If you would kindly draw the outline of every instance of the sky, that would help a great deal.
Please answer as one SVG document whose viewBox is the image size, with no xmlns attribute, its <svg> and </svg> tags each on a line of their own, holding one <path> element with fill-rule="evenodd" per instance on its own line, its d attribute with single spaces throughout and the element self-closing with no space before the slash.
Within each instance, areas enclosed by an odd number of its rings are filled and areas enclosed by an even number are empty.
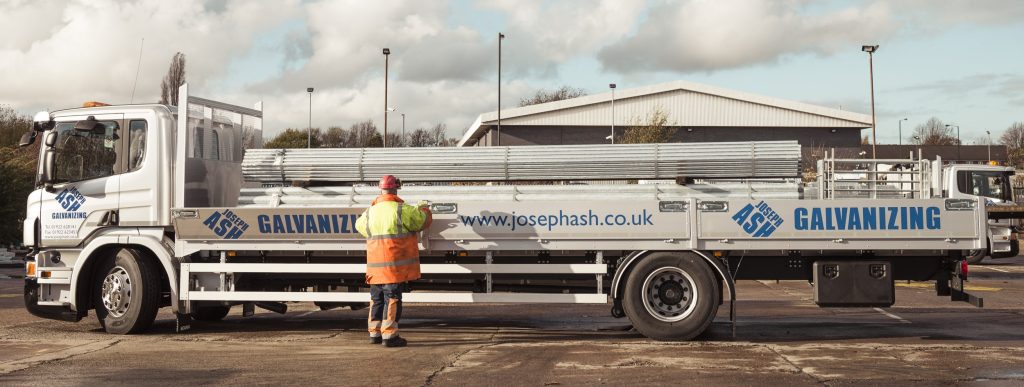
<svg viewBox="0 0 1024 387">
<path fill-rule="evenodd" d="M 313 127 L 344 126 L 370 119 L 382 127 L 384 111 L 384 47 L 389 47 L 388 105 L 397 109 L 389 118 L 390 131 L 400 130 L 402 112 L 407 130 L 445 123 L 451 136 L 460 137 L 480 113 L 497 109 L 498 32 L 502 32 L 502 106 L 509 107 L 540 89 L 551 90 L 565 85 L 600 94 L 613 82 L 619 90 L 681 79 L 730 89 L 871 114 L 868 57 L 860 45 L 879 44 L 873 59 L 878 143 L 897 143 L 900 124 L 905 142 L 914 127 L 932 117 L 960 126 L 963 142 L 985 144 L 985 130 L 992 131 L 994 141 L 1012 122 L 1024 122 L 1024 1 L 1012 0 L 679 0 L 503 0 L 369 1 L 347 0 L 179 0 L 175 1 L 57 0 L 0 0 L 0 101 L 24 114 L 79 106 L 85 101 L 119 103 L 159 101 L 159 85 L 175 52 L 186 54 L 186 77 L 193 95 L 249 107 L 263 100 L 265 138 L 290 127 L 304 128 L 311 117 Z M 311 98 L 305 88 L 315 87 Z"/>
</svg>

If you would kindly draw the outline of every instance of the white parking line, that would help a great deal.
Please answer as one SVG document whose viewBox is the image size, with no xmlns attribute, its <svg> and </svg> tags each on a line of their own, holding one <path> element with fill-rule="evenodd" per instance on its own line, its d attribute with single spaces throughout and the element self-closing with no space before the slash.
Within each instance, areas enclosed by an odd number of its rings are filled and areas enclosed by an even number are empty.
<svg viewBox="0 0 1024 387">
<path fill-rule="evenodd" d="M 889 312 L 877 307 L 874 308 L 874 310 L 884 315 L 893 319 L 897 320 L 902 323 L 911 323 L 911 321 L 905 319 L 899 316 Z"/>
<path fill-rule="evenodd" d="M 979 268 L 989 269 L 1005 273 L 1010 273 L 1010 271 L 1005 269 L 1001 269 L 994 267 L 988 266 L 984 266 Z"/>
</svg>

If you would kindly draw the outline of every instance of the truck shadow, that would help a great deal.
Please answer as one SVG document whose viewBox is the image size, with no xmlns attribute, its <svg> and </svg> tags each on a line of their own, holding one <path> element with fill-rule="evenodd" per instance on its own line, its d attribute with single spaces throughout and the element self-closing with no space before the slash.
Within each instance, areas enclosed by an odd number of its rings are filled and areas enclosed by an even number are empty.
<svg viewBox="0 0 1024 387">
<path fill-rule="evenodd" d="M 773 316 L 739 317 L 735 339 L 726 314 L 721 314 L 706 332 L 693 340 L 697 342 L 735 342 L 768 343 L 864 341 L 872 342 L 898 340 L 968 343 L 1007 342 L 1024 342 L 1024 332 L 1013 328 L 1021 316 L 1012 310 L 989 310 L 983 315 L 975 315 L 964 325 L 963 311 L 941 309 L 907 317 L 911 322 L 890 321 L 868 309 L 857 315 Z M 456 314 L 448 307 L 436 312 L 422 307 L 412 308 L 401 322 L 402 330 L 420 346 L 441 346 L 480 343 L 527 343 L 561 341 L 652 341 L 633 329 L 627 319 L 615 319 L 609 316 L 580 315 L 533 310 L 499 307 L 457 307 L 463 312 Z M 224 335 L 242 341 L 259 338 L 256 333 L 276 332 L 289 334 L 346 332 L 362 337 L 365 331 L 365 311 L 333 310 L 300 317 L 309 312 L 292 312 L 286 315 L 264 313 L 245 318 L 234 314 L 221 322 L 193 322 L 192 330 L 180 335 L 198 337 L 209 335 L 218 339 Z M 162 319 L 155 322 L 151 333 L 159 335 L 174 335 L 174 320 Z M 932 317 L 941 313 L 945 318 Z"/>
</svg>

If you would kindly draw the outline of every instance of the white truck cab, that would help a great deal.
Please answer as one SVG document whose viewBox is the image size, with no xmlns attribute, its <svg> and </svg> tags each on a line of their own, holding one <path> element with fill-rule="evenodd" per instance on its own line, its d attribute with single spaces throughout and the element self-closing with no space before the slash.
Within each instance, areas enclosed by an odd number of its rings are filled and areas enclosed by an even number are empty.
<svg viewBox="0 0 1024 387">
<path fill-rule="evenodd" d="M 1014 201 L 1014 194 L 1011 182 L 1016 170 L 1012 167 L 993 165 L 961 164 L 953 164 L 942 167 L 942 188 L 945 196 L 952 198 L 976 198 L 988 208 L 989 218 L 989 249 L 972 250 L 967 253 L 967 260 L 971 263 L 980 263 L 985 257 L 998 258 L 1016 257 L 1019 253 L 1019 245 L 1015 220 L 1020 217 L 1021 208 Z"/>
</svg>

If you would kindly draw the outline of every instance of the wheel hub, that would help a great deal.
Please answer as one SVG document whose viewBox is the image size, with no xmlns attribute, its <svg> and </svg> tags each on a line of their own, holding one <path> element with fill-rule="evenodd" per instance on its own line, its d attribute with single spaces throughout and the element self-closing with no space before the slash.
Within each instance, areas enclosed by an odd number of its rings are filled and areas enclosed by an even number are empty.
<svg viewBox="0 0 1024 387">
<path fill-rule="evenodd" d="M 676 267 L 663 267 L 652 272 L 643 283 L 643 302 L 646 309 L 652 316 L 662 321 L 671 322 L 679 321 L 687 317 L 693 310 L 696 305 L 697 292 L 693 285 L 694 282 L 688 273 Z"/>
<path fill-rule="evenodd" d="M 121 317 L 126 313 L 130 305 L 131 297 L 131 280 L 127 272 L 124 268 L 117 266 L 112 269 L 103 280 L 101 290 L 101 297 L 103 305 L 112 317 Z"/>
</svg>

